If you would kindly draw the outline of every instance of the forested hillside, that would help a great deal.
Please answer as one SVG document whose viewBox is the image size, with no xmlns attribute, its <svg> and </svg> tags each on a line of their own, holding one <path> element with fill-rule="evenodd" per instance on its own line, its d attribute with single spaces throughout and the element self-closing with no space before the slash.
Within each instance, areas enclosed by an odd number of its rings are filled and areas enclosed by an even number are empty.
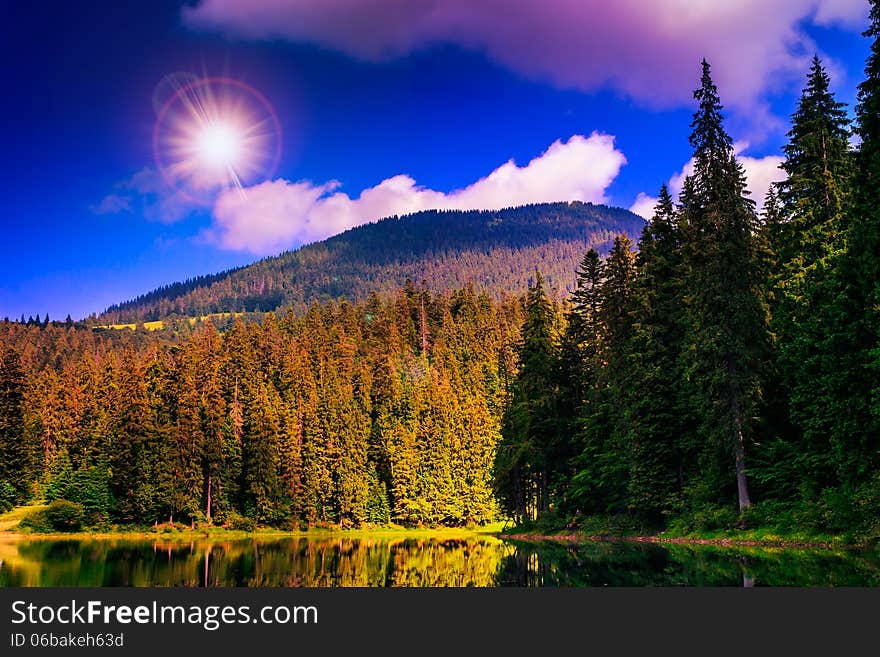
<svg viewBox="0 0 880 657">
<path fill-rule="evenodd" d="M 746 192 L 744 173 L 724 128 L 721 101 L 705 60 L 690 137 L 695 166 L 676 202 L 663 187 L 652 219 L 643 230 L 638 245 L 620 235 L 606 260 L 589 250 L 579 267 L 577 288 L 564 318 L 555 311 L 540 280 L 529 290 L 519 353 L 520 372 L 512 385 L 497 456 L 498 489 L 505 510 L 521 522 L 557 522 L 594 515 L 700 532 L 766 526 L 786 534 L 847 533 L 866 541 L 880 538 L 880 217 L 880 5 L 874 4 L 870 34 L 875 38 L 856 110 L 855 132 L 863 139 L 857 150 L 850 147 L 851 126 L 844 106 L 833 97 L 827 72 L 815 57 L 789 132 L 782 168 L 787 176 L 768 197 L 760 215 Z"/>
<path fill-rule="evenodd" d="M 524 292 L 536 269 L 541 269 L 549 283 L 563 294 L 574 285 L 574 266 L 589 247 L 604 253 L 617 233 L 638 234 L 645 221 L 626 210 L 576 202 L 531 205 L 495 211 L 427 211 L 401 217 L 393 217 L 361 226 L 321 242 L 260 261 L 248 267 L 170 285 L 110 308 L 98 318 L 103 325 L 163 319 L 173 314 L 192 317 L 222 312 L 266 312 L 285 307 L 302 313 L 311 301 L 344 298 L 362 302 L 371 292 L 390 293 L 410 279 L 435 291 L 456 290 L 470 283 L 489 292 L 497 298 L 499 294 Z"/>
<path fill-rule="evenodd" d="M 7 322 L 2 331 L 0 462 L 0 506 L 37 496 L 82 504 L 85 524 L 213 521 L 241 527 L 257 523 L 290 528 L 301 525 L 424 524 L 458 525 L 487 522 L 498 515 L 493 488 L 493 463 L 508 382 L 515 371 L 514 348 L 521 320 L 518 300 L 495 301 L 470 289 L 437 296 L 410 285 L 384 301 L 374 294 L 364 304 L 337 303 L 315 304 L 303 315 L 268 316 L 260 322 L 237 321 L 223 334 L 207 321 L 187 340 L 148 331 L 96 332 L 58 324 L 44 328 Z M 58 354 L 54 361 L 41 357 L 47 350 Z"/>
</svg>

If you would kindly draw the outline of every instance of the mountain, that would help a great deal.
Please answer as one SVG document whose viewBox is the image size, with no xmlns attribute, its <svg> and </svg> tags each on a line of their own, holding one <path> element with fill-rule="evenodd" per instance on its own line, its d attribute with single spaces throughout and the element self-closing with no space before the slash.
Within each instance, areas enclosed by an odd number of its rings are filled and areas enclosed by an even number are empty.
<svg viewBox="0 0 880 657">
<path fill-rule="evenodd" d="M 244 267 L 168 285 L 107 309 L 98 319 L 103 322 L 117 323 L 158 320 L 174 314 L 193 317 L 212 313 L 269 311 L 290 307 L 299 311 L 315 300 L 343 297 L 360 301 L 372 292 L 383 293 L 400 287 L 409 279 L 438 292 L 471 284 L 496 296 L 524 291 L 538 269 L 551 287 L 561 292 L 572 288 L 577 264 L 590 247 L 605 252 L 616 234 L 625 232 L 636 238 L 644 222 L 642 218 L 624 209 L 578 202 L 564 202 L 530 205 L 494 211 L 425 211 L 362 225 L 335 236 Z"/>
</svg>

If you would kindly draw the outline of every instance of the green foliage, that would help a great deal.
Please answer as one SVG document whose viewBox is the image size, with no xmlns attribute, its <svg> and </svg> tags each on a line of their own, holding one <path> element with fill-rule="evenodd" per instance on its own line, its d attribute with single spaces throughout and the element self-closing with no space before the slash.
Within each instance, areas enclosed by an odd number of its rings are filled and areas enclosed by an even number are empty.
<svg viewBox="0 0 880 657">
<path fill-rule="evenodd" d="M 42 481 L 49 501 L 70 506 L 57 518 L 46 512 L 27 521 L 32 528 L 114 521 L 168 527 L 214 519 L 234 528 L 386 525 L 466 525 L 488 523 L 502 512 L 520 524 L 544 527 L 609 517 L 620 527 L 668 527 L 677 532 L 761 531 L 765 527 L 870 538 L 880 535 L 880 31 L 880 4 L 874 1 L 867 36 L 873 39 L 853 126 L 862 143 L 853 151 L 845 108 L 831 94 L 829 76 L 815 58 L 788 134 L 783 180 L 768 195 L 760 218 L 748 194 L 708 63 L 704 64 L 690 136 L 694 166 L 676 203 L 663 187 L 653 219 L 642 227 L 628 213 L 580 203 L 559 203 L 493 212 L 429 212 L 385 220 L 234 272 L 172 286 L 111 310 L 112 320 L 166 317 L 169 330 L 96 332 L 74 323 L 6 323 L 0 337 L 0 509 L 25 501 Z M 223 328 L 167 316 L 275 308 L 289 306 L 287 314 L 227 316 Z M 524 298 L 516 298 L 539 260 L 549 268 L 529 281 Z M 643 228 L 637 250 L 622 228 Z M 413 282 L 412 277 L 434 279 L 437 290 Z"/>
<path fill-rule="evenodd" d="M 691 143 L 694 148 L 694 172 L 682 200 L 681 214 L 682 238 L 682 276 L 685 287 L 683 300 L 685 349 L 680 353 L 690 410 L 694 415 L 699 438 L 692 442 L 696 451 L 699 477 L 708 480 L 709 486 L 695 486 L 695 490 L 712 490 L 712 496 L 704 501 L 718 503 L 733 492 L 741 509 L 751 504 L 745 474 L 745 451 L 750 431 L 749 418 L 753 417 L 759 404 L 760 364 L 767 351 L 766 310 L 763 303 L 757 264 L 758 252 L 753 230 L 757 222 L 752 203 L 746 196 L 744 172 L 734 155 L 731 139 L 723 129 L 720 102 L 708 66 L 704 60 L 701 86 L 694 94 L 700 105 L 692 123 Z"/>
<path fill-rule="evenodd" d="M 553 332 L 554 320 L 552 307 L 545 291 L 543 277 L 538 272 L 534 285 L 529 288 L 525 305 L 525 319 L 522 330 L 522 340 L 518 349 L 519 373 L 513 384 L 511 403 L 505 414 L 502 427 L 503 443 L 498 449 L 495 464 L 496 479 L 500 496 L 506 511 L 518 521 L 532 520 L 550 511 L 551 478 L 556 470 L 558 445 L 560 441 L 557 408 L 556 372 L 557 348 Z"/>
<path fill-rule="evenodd" d="M 224 517 L 224 526 L 229 529 L 234 531 L 253 532 L 256 528 L 256 524 L 253 518 L 241 515 L 234 511 L 228 511 Z"/>
<path fill-rule="evenodd" d="M 727 531 L 742 527 L 740 516 L 733 506 L 720 507 L 704 504 L 691 511 L 680 514 L 671 521 L 669 527 L 670 531 L 675 534 L 704 534 L 721 530 Z"/>
<path fill-rule="evenodd" d="M 83 518 L 91 526 L 98 525 L 107 520 L 114 506 L 113 497 L 110 490 L 110 472 L 106 462 L 102 461 L 96 465 L 73 470 L 67 455 L 63 454 L 56 461 L 54 472 L 50 475 L 45 495 L 48 501 L 64 500 L 80 505 L 84 514 Z"/>
<path fill-rule="evenodd" d="M 747 195 L 744 175 L 722 123 L 721 104 L 706 61 L 696 99 L 700 104 L 693 121 L 694 173 L 685 179 L 677 208 L 664 187 L 654 217 L 643 230 L 636 264 L 631 270 L 619 240 L 604 264 L 593 253 L 583 260 L 560 349 L 560 420 L 581 447 L 568 488 L 556 489 L 557 501 L 571 513 L 628 515 L 684 532 L 724 532 L 746 527 L 783 527 L 816 532 L 876 534 L 876 475 L 880 450 L 876 419 L 880 322 L 875 326 L 878 273 L 875 235 L 880 168 L 873 170 L 874 139 L 860 146 L 854 171 L 846 112 L 829 91 L 830 80 L 815 58 L 786 145 L 785 180 L 769 193 L 760 219 Z M 868 80 L 860 88 L 860 107 L 870 107 L 880 87 L 880 50 L 868 62 Z M 875 115 L 860 111 L 858 131 L 870 136 L 878 123 Z M 875 4 L 869 36 L 880 36 L 880 13 Z M 865 210 L 851 210 L 852 178 Z M 536 415 L 526 413 L 518 421 L 526 426 Z"/>
<path fill-rule="evenodd" d="M 558 202 L 487 211 L 430 210 L 362 225 L 337 236 L 238 269 L 169 285 L 107 310 L 97 320 L 103 325 L 165 318 L 173 313 L 196 317 L 211 313 L 269 311 L 291 308 L 303 315 L 314 300 L 346 298 L 351 301 L 365 301 L 372 292 L 391 296 L 408 281 L 430 280 L 436 292 L 453 291 L 474 280 L 497 298 L 526 290 L 537 266 L 560 292 L 574 286 L 574 266 L 589 247 L 605 252 L 617 233 L 638 231 L 643 220 L 626 210 L 578 202 Z"/>
<path fill-rule="evenodd" d="M 19 529 L 39 533 L 64 532 L 77 532 L 85 525 L 86 517 L 83 506 L 78 503 L 63 499 L 55 499 L 48 506 L 29 513 L 22 519 L 18 526 Z"/>
<path fill-rule="evenodd" d="M 845 250 L 845 232 L 852 185 L 853 159 L 849 147 L 849 121 L 844 106 L 835 100 L 829 89 L 830 81 L 818 58 L 814 58 L 807 82 L 792 121 L 783 168 L 788 177 L 779 184 L 780 208 L 767 213 L 768 232 L 775 261 L 770 273 L 772 304 L 772 329 L 776 336 L 776 373 L 787 396 L 790 426 L 783 422 L 777 440 L 787 441 L 792 447 L 790 457 L 798 466 L 791 474 L 799 486 L 815 491 L 837 484 L 840 470 L 827 439 L 839 440 L 852 429 L 841 424 L 841 407 L 836 401 L 841 371 L 851 375 L 852 364 L 839 348 L 849 328 L 840 324 L 842 316 L 835 302 L 842 292 L 842 282 L 836 271 Z"/>
<path fill-rule="evenodd" d="M 366 514 L 365 521 L 370 524 L 377 525 L 389 525 L 391 518 L 390 507 L 388 499 L 386 482 L 380 480 L 375 468 L 371 468 L 368 473 L 369 481 L 368 495 L 366 507 Z"/>
<path fill-rule="evenodd" d="M 12 484 L 4 479 L 0 479 L 0 512 L 5 512 L 11 509 L 15 506 L 18 496 L 16 491 Z"/>
<path fill-rule="evenodd" d="M 18 351 L 11 347 L 0 355 L 0 480 L 14 488 L 14 503 L 24 502 L 30 495 L 29 487 L 33 466 L 31 459 L 31 448 L 26 430 L 24 401 L 25 387 L 25 377 Z"/>
<path fill-rule="evenodd" d="M 57 499 L 50 503 L 45 510 L 45 514 L 48 524 L 53 530 L 63 532 L 71 532 L 78 531 L 81 527 L 83 523 L 85 515 L 85 509 L 83 505 L 69 500 Z"/>
<path fill-rule="evenodd" d="M 22 386 L 22 408 L 32 406 L 34 433 L 43 448 L 44 495 L 50 500 L 66 499 L 83 505 L 86 525 L 123 524 L 170 527 L 246 516 L 253 524 L 277 527 L 385 525 L 392 521 L 408 525 L 481 525 L 498 518 L 498 507 L 493 492 L 492 470 L 507 390 L 503 380 L 516 370 L 512 357 L 522 314 L 519 300 L 496 301 L 467 287 L 453 295 L 435 295 L 410 283 L 393 299 L 374 298 L 359 306 L 347 302 L 314 304 L 305 315 L 266 316 L 260 323 L 235 322 L 224 334 L 208 323 L 177 343 L 158 332 L 142 335 L 143 344 L 115 337 L 69 334 L 78 346 L 55 366 L 31 362 L 33 384 Z M 58 337 L 47 332 L 21 334 L 23 340 Z"/>
<path fill-rule="evenodd" d="M 42 533 L 50 533 L 54 530 L 49 522 L 45 509 L 29 512 L 19 523 L 17 529 L 27 532 Z"/>
</svg>

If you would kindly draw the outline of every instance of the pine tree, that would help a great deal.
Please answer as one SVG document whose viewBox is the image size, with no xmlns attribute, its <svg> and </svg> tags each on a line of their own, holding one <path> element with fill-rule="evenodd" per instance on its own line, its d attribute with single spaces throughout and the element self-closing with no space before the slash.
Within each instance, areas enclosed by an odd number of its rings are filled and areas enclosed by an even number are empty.
<svg viewBox="0 0 880 657">
<path fill-rule="evenodd" d="M 251 403 L 246 410 L 244 424 L 244 441 L 242 446 L 243 474 L 247 504 L 256 522 L 278 522 L 280 513 L 279 502 L 282 494 L 281 481 L 279 474 L 281 433 L 280 428 L 280 400 L 277 393 L 273 387 L 263 382 L 253 382 L 254 390 L 251 396 Z"/>
<path fill-rule="evenodd" d="M 834 436 L 840 410 L 828 400 L 835 395 L 838 378 L 849 367 L 837 361 L 839 349 L 832 344 L 841 334 L 835 304 L 840 292 L 839 278 L 836 273 L 843 252 L 846 221 L 844 212 L 849 202 L 852 166 L 849 144 L 849 124 L 844 105 L 836 101 L 829 89 L 830 81 L 818 58 L 814 57 L 806 85 L 794 115 L 782 167 L 788 176 L 779 184 L 780 220 L 774 220 L 773 210 L 766 216 L 776 268 L 771 274 L 772 316 L 771 330 L 776 337 L 777 371 L 781 375 L 782 389 L 787 390 L 792 421 L 803 442 L 796 448 L 800 483 L 815 492 L 834 482 L 833 448 L 828 439 Z"/>
<path fill-rule="evenodd" d="M 496 480 L 499 485 L 499 492 L 507 511 L 519 521 L 532 520 L 549 510 L 549 493 L 550 475 L 558 434 L 556 410 L 555 365 L 557 355 L 552 333 L 554 321 L 551 304 L 545 292 L 543 277 L 537 272 L 534 285 L 530 287 L 526 298 L 525 317 L 519 349 L 520 370 L 513 387 L 512 399 L 504 419 L 502 431 L 503 441 L 498 450 L 496 460 Z"/>
<path fill-rule="evenodd" d="M 731 139 L 723 127 L 720 100 L 707 62 L 703 59 L 701 85 L 693 95 L 700 105 L 694 116 L 690 141 L 694 151 L 694 168 L 682 205 L 682 279 L 686 286 L 684 309 L 686 347 L 682 355 L 682 363 L 702 436 L 701 491 L 694 490 L 697 497 L 712 501 L 724 499 L 728 481 L 734 484 L 740 510 L 751 505 L 746 478 L 745 454 L 751 419 L 759 401 L 759 365 L 767 346 L 766 313 L 760 293 L 761 281 L 757 280 L 756 249 L 752 231 L 757 222 L 753 202 L 748 199 L 744 171 L 736 160 Z"/>
<path fill-rule="evenodd" d="M 571 296 L 570 304 L 565 314 L 565 327 L 560 340 L 558 377 L 560 388 L 558 406 L 560 431 L 565 438 L 561 443 L 568 448 L 560 450 L 560 464 L 565 466 L 558 479 L 559 486 L 553 491 L 566 510 L 577 504 L 568 490 L 575 472 L 574 459 L 579 453 L 581 447 L 573 437 L 581 432 L 585 405 L 593 403 L 600 367 L 599 349 L 602 332 L 602 319 L 600 314 L 604 264 L 595 249 L 589 249 L 583 258 L 576 272 L 576 286 Z"/>
<path fill-rule="evenodd" d="M 21 502 L 28 498 L 29 452 L 26 440 L 23 403 L 25 390 L 25 377 L 18 352 L 10 346 L 2 356 L 0 363 L 0 505 L 4 506 Z M 7 487 L 12 490 L 4 492 Z"/>
<path fill-rule="evenodd" d="M 222 484 L 223 474 L 226 465 L 224 455 L 224 428 L 226 421 L 227 410 L 222 383 L 221 369 L 223 364 L 222 351 L 222 340 L 220 334 L 211 322 L 207 322 L 194 338 L 190 351 L 190 357 L 196 369 L 196 379 L 199 395 L 199 429 L 202 438 L 200 448 L 202 499 L 205 519 L 211 523 L 216 509 L 227 509 L 229 502 Z"/>
<path fill-rule="evenodd" d="M 880 73 L 880 1 L 871 0 L 870 24 L 864 35 L 872 40 L 865 68 L 865 80 L 859 85 L 855 130 L 861 140 L 856 157 L 852 218 L 849 223 L 847 250 L 841 267 L 845 290 L 838 298 L 837 310 L 845 321 L 848 370 L 837 380 L 838 386 L 835 400 L 843 417 L 835 433 L 840 479 L 853 486 L 868 480 L 880 465 L 880 210 Z M 875 491 L 880 489 L 880 483 L 875 483 Z"/>
<path fill-rule="evenodd" d="M 643 230 L 639 244 L 636 279 L 633 284 L 634 306 L 629 368 L 624 387 L 631 437 L 631 461 L 629 481 L 629 504 L 636 513 L 656 521 L 676 508 L 681 486 L 681 468 L 678 440 L 683 428 L 674 400 L 678 397 L 678 361 L 681 350 L 681 326 L 678 277 L 681 261 L 681 238 L 676 210 L 666 185 L 661 188 L 653 217 Z"/>
<path fill-rule="evenodd" d="M 573 478 L 572 498 L 576 508 L 581 511 L 616 512 L 624 511 L 627 505 L 627 487 L 630 464 L 630 428 L 628 410 L 625 404 L 629 354 L 628 350 L 632 332 L 633 284 L 636 268 L 632 240 L 625 234 L 617 236 L 603 268 L 603 280 L 599 288 L 599 334 L 597 338 L 595 363 L 580 421 L 581 452 L 576 459 L 575 466 L 578 471 Z"/>
<path fill-rule="evenodd" d="M 133 353 L 128 353 L 123 361 L 119 384 L 125 403 L 119 405 L 115 419 L 109 457 L 112 473 L 111 490 L 117 502 L 115 515 L 123 521 L 134 522 L 157 518 L 152 482 L 154 478 L 151 443 L 156 437 L 157 429 L 153 412 L 150 402 L 148 386 L 150 382 L 149 373 Z"/>
</svg>

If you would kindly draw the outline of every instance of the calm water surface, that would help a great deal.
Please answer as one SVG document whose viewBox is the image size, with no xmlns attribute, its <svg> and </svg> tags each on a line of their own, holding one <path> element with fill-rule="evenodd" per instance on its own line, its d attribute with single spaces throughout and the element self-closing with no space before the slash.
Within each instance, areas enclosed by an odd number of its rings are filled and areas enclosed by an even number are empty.
<svg viewBox="0 0 880 657">
<path fill-rule="evenodd" d="M 0 586 L 328 586 L 576 586 L 880 586 L 880 556 L 877 552 L 738 548 L 598 542 L 571 544 L 502 541 L 489 535 L 464 538 L 305 538 L 183 541 L 154 539 L 105 539 L 73 540 L 0 538 Z"/>
</svg>

